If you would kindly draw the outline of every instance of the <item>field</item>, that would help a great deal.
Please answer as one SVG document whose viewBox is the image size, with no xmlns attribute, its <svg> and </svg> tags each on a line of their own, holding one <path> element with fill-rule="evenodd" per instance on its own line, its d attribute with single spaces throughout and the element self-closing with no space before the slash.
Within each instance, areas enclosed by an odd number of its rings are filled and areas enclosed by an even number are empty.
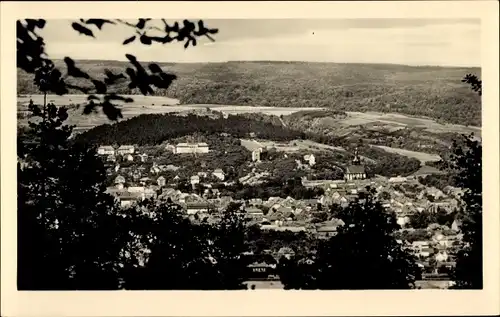
<svg viewBox="0 0 500 317">
<path fill-rule="evenodd" d="M 429 132 L 438 133 L 464 133 L 468 134 L 472 132 L 477 135 L 480 135 L 481 131 L 481 127 L 458 125 L 459 124 L 439 123 L 432 119 L 420 117 L 411 117 L 406 115 L 395 113 L 386 113 L 368 112 L 364 113 L 358 112 L 347 112 L 348 116 L 344 119 L 339 121 L 340 124 L 347 125 L 355 125 L 378 124 L 385 125 L 386 128 L 392 127 L 394 129 L 407 127 L 416 128 L 423 128 Z"/>
<path fill-rule="evenodd" d="M 439 155 L 420 152 L 406 150 L 404 149 L 394 148 L 385 146 L 375 145 L 371 145 L 373 146 L 384 150 L 391 153 L 395 153 L 404 156 L 412 158 L 415 158 L 419 160 L 424 164 L 427 162 L 439 161 L 442 159 Z"/>
<path fill-rule="evenodd" d="M 176 74 L 178 78 L 168 90 L 158 90 L 156 94 L 173 98 L 179 100 L 180 104 L 203 104 L 236 105 L 255 107 L 312 108 L 327 108 L 341 111 L 364 112 L 372 111 L 386 113 L 399 113 L 414 116 L 425 116 L 443 122 L 466 125 L 481 126 L 481 98 L 460 80 L 469 72 L 481 76 L 479 68 L 415 67 L 399 65 L 352 64 L 292 62 L 263 62 L 196 63 L 190 64 L 160 64 L 165 71 Z M 77 61 L 77 65 L 99 79 L 104 79 L 104 69 L 109 69 L 115 73 L 123 71 L 128 63 L 112 61 Z M 18 71 L 18 94 L 33 94 L 38 91 L 32 82 L 32 76 Z M 120 83 L 109 90 L 122 94 L 138 94 L 137 90 L 129 90 L 126 83 Z M 56 65 L 64 70 L 66 65 L 61 61 L 56 61 Z"/>
<path fill-rule="evenodd" d="M 228 105 L 210 105 L 206 104 L 190 105 L 179 105 L 178 100 L 171 98 L 159 96 L 125 95 L 133 98 L 135 102 L 126 104 L 121 107 L 124 120 L 142 114 L 181 112 L 186 111 L 209 108 L 212 110 L 219 111 L 225 114 L 256 113 L 260 113 L 279 116 L 286 115 L 303 110 L 304 108 L 261 107 L 240 106 Z M 68 123 L 74 125 L 80 130 L 88 129 L 98 125 L 110 123 L 110 121 L 101 113 L 85 116 L 81 114 L 83 108 L 78 109 L 71 108 Z M 51 95 L 47 95 L 47 102 L 51 102 L 57 105 L 72 105 L 85 104 L 87 95 L 67 95 L 63 96 Z M 37 104 L 43 103 L 43 95 L 22 95 L 18 97 L 18 111 L 25 111 L 30 98 Z M 21 124 L 25 123 L 22 119 Z"/>
<path fill-rule="evenodd" d="M 142 114 L 179 112 L 205 108 L 209 108 L 226 114 L 257 113 L 279 116 L 285 116 L 307 110 L 323 110 L 323 108 L 294 108 L 272 107 L 258 107 L 231 105 L 210 105 L 206 104 L 180 105 L 178 100 L 171 98 L 159 96 L 153 96 L 131 95 L 135 102 L 122 106 L 122 112 L 125 119 Z M 452 124 L 443 124 L 427 118 L 413 117 L 405 115 L 392 113 L 360 112 L 347 112 L 347 117 L 331 119 L 325 127 L 353 127 L 357 125 L 379 125 L 387 129 L 394 129 L 407 127 L 421 127 L 428 131 L 436 133 L 473 133 L 477 136 L 481 136 L 481 128 Z M 110 123 L 108 119 L 101 113 L 85 116 L 81 115 L 81 109 L 74 109 L 70 110 L 69 124 L 77 125 L 77 129 L 87 129 L 97 125 Z M 87 97 L 83 95 L 68 95 L 62 96 L 48 95 L 47 101 L 59 105 L 84 104 Z M 18 99 L 18 111 L 24 111 L 30 99 L 39 104 L 43 102 L 43 95 L 20 95 Z"/>
</svg>

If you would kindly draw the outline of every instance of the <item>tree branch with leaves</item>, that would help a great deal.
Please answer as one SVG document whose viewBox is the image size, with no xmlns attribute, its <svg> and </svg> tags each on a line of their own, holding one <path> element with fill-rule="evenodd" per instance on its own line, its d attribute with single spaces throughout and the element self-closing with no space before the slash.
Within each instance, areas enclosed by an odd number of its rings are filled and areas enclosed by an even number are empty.
<svg viewBox="0 0 500 317">
<path fill-rule="evenodd" d="M 88 99 L 89 103 L 84 107 L 83 114 L 89 114 L 96 111 L 99 106 L 105 115 L 111 120 L 117 120 L 123 117 L 120 108 L 123 104 L 133 102 L 132 98 L 125 97 L 109 92 L 110 87 L 120 82 L 127 81 L 130 89 L 138 88 L 143 95 L 154 95 L 154 86 L 158 89 L 167 89 L 177 77 L 173 74 L 164 72 L 158 64 L 154 63 L 143 66 L 133 54 L 125 54 L 131 66 L 118 74 L 105 69 L 105 80 L 100 80 L 79 68 L 76 62 L 70 57 L 65 57 L 66 72 L 57 69 L 45 50 L 46 43 L 40 33 L 49 22 L 43 19 L 26 19 L 17 21 L 17 68 L 29 73 L 39 75 L 34 79 L 38 83 L 43 82 L 43 94 L 52 93 L 59 95 L 68 94 L 70 89 L 79 91 L 85 94 L 89 94 Z M 218 29 L 208 28 L 202 20 L 195 23 L 186 19 L 181 22 L 169 23 L 162 18 L 163 27 L 153 25 L 151 19 L 141 18 L 134 23 L 120 19 L 109 20 L 105 19 L 81 19 L 77 21 L 69 22 L 72 29 L 82 35 L 95 38 L 97 33 L 108 27 L 126 26 L 132 31 L 132 35 L 123 40 L 122 45 L 127 45 L 138 40 L 142 45 L 167 44 L 176 42 L 184 43 L 184 48 L 197 45 L 199 38 L 204 37 L 214 41 L 213 35 L 218 33 Z M 85 84 L 70 84 L 70 78 L 83 79 Z"/>
</svg>

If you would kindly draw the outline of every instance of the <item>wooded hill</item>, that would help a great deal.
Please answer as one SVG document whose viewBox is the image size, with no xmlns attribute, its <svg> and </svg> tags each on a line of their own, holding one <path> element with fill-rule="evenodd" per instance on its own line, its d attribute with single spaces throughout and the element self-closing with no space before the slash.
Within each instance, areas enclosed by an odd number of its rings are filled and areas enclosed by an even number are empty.
<svg viewBox="0 0 500 317">
<path fill-rule="evenodd" d="M 472 73 L 480 76 L 480 68 L 418 67 L 382 64 L 351 64 L 292 62 L 263 62 L 239 62 L 176 64 L 160 63 L 164 71 L 174 73 L 178 78 L 168 90 L 158 90 L 155 94 L 179 99 L 182 104 L 217 104 L 292 107 L 326 107 L 340 111 L 362 111 L 395 112 L 411 115 L 427 116 L 445 122 L 467 125 L 481 126 L 481 98 L 461 81 L 465 74 Z M 77 61 L 77 65 L 99 79 L 104 79 L 104 69 L 109 69 L 115 73 L 124 71 L 127 66 L 127 62 L 109 61 Z M 34 94 L 38 91 L 32 82 L 32 76 L 18 70 L 18 86 L 17 90 L 19 94 Z M 124 82 L 109 90 L 124 94 L 138 94 L 137 90 L 130 90 Z M 55 64 L 65 71 L 64 63 L 58 60 Z"/>
</svg>

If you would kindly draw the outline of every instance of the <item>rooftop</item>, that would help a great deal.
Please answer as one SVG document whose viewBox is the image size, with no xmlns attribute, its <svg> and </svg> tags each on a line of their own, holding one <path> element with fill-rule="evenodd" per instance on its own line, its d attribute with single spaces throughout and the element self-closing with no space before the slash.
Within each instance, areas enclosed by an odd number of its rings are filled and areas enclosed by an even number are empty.
<svg viewBox="0 0 500 317">
<path fill-rule="evenodd" d="M 352 165 L 347 167 L 346 172 L 348 174 L 360 174 L 365 173 L 365 168 L 363 166 L 359 165 Z"/>
</svg>

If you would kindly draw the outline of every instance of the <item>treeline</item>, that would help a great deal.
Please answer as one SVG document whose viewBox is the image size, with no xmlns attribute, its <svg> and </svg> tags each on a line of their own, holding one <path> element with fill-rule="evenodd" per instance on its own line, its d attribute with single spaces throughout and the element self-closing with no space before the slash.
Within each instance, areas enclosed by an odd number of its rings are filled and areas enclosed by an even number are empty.
<svg viewBox="0 0 500 317">
<path fill-rule="evenodd" d="M 403 176 L 407 176 L 415 172 L 420 168 L 421 164 L 419 160 L 387 152 L 383 150 L 370 147 L 363 147 L 358 149 L 360 154 L 361 155 L 372 158 L 376 158 L 376 164 L 366 164 L 367 175 L 380 175 L 388 177 Z"/>
<path fill-rule="evenodd" d="M 202 116 L 193 115 L 181 116 L 170 114 L 145 114 L 114 124 L 107 124 L 95 127 L 77 136 L 75 141 L 84 143 L 97 145 L 108 144 L 126 144 L 149 145 L 159 144 L 166 140 L 196 133 L 207 134 L 222 133 L 226 133 L 236 137 L 248 137 L 249 133 L 254 133 L 256 137 L 280 141 L 286 141 L 304 137 L 303 133 L 276 126 L 262 121 L 253 120 L 237 115 L 231 115 L 226 118 L 221 117 L 216 119 L 212 119 Z"/>
<path fill-rule="evenodd" d="M 464 73 L 470 73 L 471 69 L 428 67 L 415 67 L 396 65 L 342 64 L 322 63 L 227 62 L 229 63 L 194 64 L 166 64 L 162 65 L 166 71 L 175 73 L 178 78 L 168 90 L 157 90 L 155 94 L 179 99 L 184 104 L 219 104 L 285 107 L 324 107 L 342 111 L 364 111 L 397 112 L 411 115 L 426 116 L 443 121 L 458 124 L 481 126 L 481 99 L 465 85 L 457 86 Z M 119 63 L 82 61 L 81 68 L 93 75 L 103 74 L 106 67 L 114 72 L 122 71 L 124 65 Z M 18 94 L 32 94 L 37 93 L 36 87 L 31 83 L 33 78 L 22 72 L 18 72 Z M 123 94 L 138 94 L 138 91 L 129 89 L 126 83 L 121 83 L 107 90 Z M 473 69 L 473 73 L 480 73 L 479 69 Z"/>
<path fill-rule="evenodd" d="M 448 212 L 440 208 L 435 212 L 423 211 L 410 216 L 410 220 L 409 227 L 416 229 L 423 229 L 427 228 L 432 224 L 437 224 L 443 226 L 451 227 L 453 223 L 457 217 L 457 212 Z"/>
</svg>

